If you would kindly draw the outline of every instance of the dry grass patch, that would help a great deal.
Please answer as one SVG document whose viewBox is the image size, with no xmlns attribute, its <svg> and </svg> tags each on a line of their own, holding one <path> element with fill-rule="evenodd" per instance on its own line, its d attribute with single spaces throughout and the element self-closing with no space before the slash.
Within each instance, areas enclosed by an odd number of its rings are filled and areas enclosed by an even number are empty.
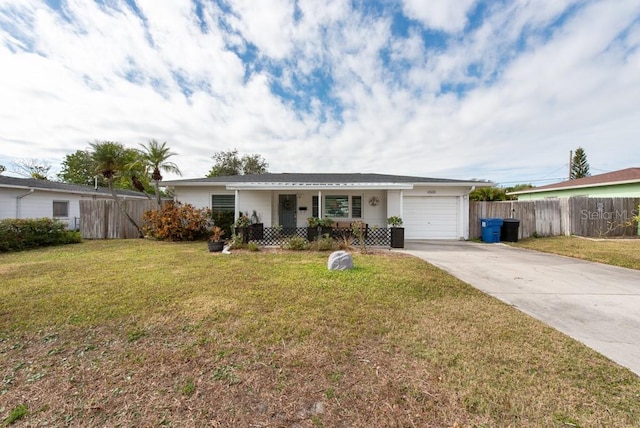
<svg viewBox="0 0 640 428">
<path fill-rule="evenodd" d="M 226 255 L 207 253 L 204 244 L 169 244 L 145 241 L 107 241 L 0 256 L 0 338 L 0 419 L 32 426 L 261 426 L 265 427 L 378 426 L 633 426 L 640 424 L 640 382 L 636 376 L 574 341 L 419 260 L 398 254 L 354 255 L 356 270 L 332 273 L 326 269 L 327 253 L 250 253 Z"/>
<path fill-rule="evenodd" d="M 593 239 L 576 237 L 558 236 L 557 237 L 531 238 L 523 240 L 516 243 L 509 243 L 509 245 L 567 256 L 597 262 L 628 268 L 640 270 L 640 239 Z"/>
</svg>

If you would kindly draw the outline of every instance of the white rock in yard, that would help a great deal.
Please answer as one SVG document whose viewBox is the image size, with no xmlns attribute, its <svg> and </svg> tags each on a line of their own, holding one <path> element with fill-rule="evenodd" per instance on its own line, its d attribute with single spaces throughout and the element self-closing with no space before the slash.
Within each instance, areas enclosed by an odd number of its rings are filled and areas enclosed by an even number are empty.
<svg viewBox="0 0 640 428">
<path fill-rule="evenodd" d="M 345 251 L 335 251 L 329 256 L 328 263 L 328 270 L 347 270 L 353 268 L 353 259 L 351 254 Z"/>
</svg>

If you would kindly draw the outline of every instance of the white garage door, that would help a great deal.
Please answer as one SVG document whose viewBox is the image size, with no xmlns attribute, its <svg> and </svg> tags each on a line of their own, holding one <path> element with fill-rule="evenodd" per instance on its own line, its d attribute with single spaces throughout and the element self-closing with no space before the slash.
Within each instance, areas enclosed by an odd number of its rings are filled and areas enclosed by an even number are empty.
<svg viewBox="0 0 640 428">
<path fill-rule="evenodd" d="M 463 234 L 458 231 L 459 205 L 457 197 L 419 197 L 411 196 L 404 198 L 403 209 L 403 219 L 405 230 L 405 239 L 458 239 Z"/>
</svg>

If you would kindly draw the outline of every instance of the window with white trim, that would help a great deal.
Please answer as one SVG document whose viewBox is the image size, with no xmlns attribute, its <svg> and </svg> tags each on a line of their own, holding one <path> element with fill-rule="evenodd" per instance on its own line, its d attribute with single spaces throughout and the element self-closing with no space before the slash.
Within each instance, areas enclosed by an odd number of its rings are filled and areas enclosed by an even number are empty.
<svg viewBox="0 0 640 428">
<path fill-rule="evenodd" d="M 222 194 L 220 195 L 212 195 L 212 214 L 221 213 L 225 213 L 229 212 L 234 213 L 235 209 L 235 195 Z"/>
<path fill-rule="evenodd" d="M 358 195 L 359 196 L 352 196 L 351 199 L 351 208 L 352 218 L 362 218 L 362 197 Z"/>
<path fill-rule="evenodd" d="M 53 204 L 53 218 L 68 218 L 69 216 L 69 201 L 55 201 L 54 199 Z"/>
<path fill-rule="evenodd" d="M 330 195 L 324 197 L 324 217 L 337 218 L 349 218 L 349 200 L 348 196 L 344 195 Z"/>
</svg>

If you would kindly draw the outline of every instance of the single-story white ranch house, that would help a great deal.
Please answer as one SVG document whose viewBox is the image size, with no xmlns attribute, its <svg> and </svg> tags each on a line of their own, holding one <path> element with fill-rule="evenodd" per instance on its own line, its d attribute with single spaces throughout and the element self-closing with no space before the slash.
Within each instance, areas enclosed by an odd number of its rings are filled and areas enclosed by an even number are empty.
<svg viewBox="0 0 640 428">
<path fill-rule="evenodd" d="M 0 219 L 14 218 L 18 219 L 31 218 L 54 218 L 66 223 L 68 227 L 74 229 L 78 228 L 80 214 L 79 201 L 83 199 L 112 199 L 109 189 L 100 187 L 95 188 L 91 186 L 71 184 L 52 181 L 26 178 L 19 178 L 0 175 Z M 118 195 L 125 199 L 146 199 L 145 195 L 133 191 L 119 190 Z"/>
<path fill-rule="evenodd" d="M 471 180 L 460 180 L 363 173 L 269 173 L 256 175 L 244 175 L 164 181 L 160 184 L 173 190 L 175 200 L 201 208 L 210 207 L 213 212 L 233 210 L 237 219 L 238 212 L 249 213 L 256 212 L 266 227 L 299 228 L 306 227 L 308 217 L 330 218 L 338 222 L 363 221 L 369 227 L 387 228 L 387 217 L 400 216 L 403 221 L 405 239 L 469 239 L 469 193 L 477 187 L 488 187 L 494 183 Z"/>
</svg>

